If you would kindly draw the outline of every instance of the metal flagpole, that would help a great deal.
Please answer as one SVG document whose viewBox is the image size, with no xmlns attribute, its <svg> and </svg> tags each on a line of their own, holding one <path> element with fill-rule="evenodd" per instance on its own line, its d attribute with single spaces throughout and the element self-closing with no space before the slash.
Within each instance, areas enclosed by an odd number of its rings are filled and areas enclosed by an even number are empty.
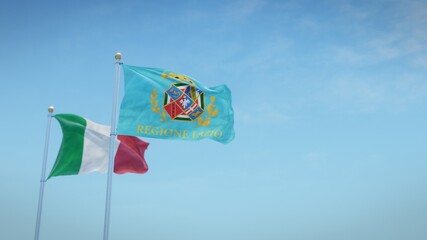
<svg viewBox="0 0 427 240">
<path fill-rule="evenodd" d="M 120 77 L 120 65 L 122 64 L 121 59 L 121 54 L 116 52 L 115 57 L 116 61 L 115 66 L 115 80 L 113 97 L 112 116 L 111 124 L 110 141 L 109 157 L 108 172 L 107 182 L 106 201 L 105 210 L 104 229 L 104 233 L 103 240 L 109 240 L 109 233 L 110 211 L 111 198 L 112 180 L 114 162 L 116 131 L 116 125 L 117 115 L 116 117 L 117 105 L 118 92 Z"/>
<path fill-rule="evenodd" d="M 46 132 L 45 139 L 45 143 L 43 159 L 41 176 L 40 183 L 39 197 L 37 215 L 35 232 L 35 236 L 34 239 L 37 240 L 39 239 L 40 229 L 40 225 L 42 209 L 44 193 L 44 186 L 46 181 L 45 176 L 46 172 L 46 168 L 48 153 L 49 141 L 51 125 L 51 120 L 53 115 L 54 109 L 53 105 L 48 108 L 48 116 Z"/>
</svg>

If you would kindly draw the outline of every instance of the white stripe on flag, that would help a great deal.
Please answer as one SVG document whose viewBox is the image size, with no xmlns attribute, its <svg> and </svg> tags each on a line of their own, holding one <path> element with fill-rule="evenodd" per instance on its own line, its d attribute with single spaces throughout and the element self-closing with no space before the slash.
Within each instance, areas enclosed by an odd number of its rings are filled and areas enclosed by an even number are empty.
<svg viewBox="0 0 427 240">
<path fill-rule="evenodd" d="M 79 174 L 85 173 L 96 172 L 107 172 L 108 166 L 109 152 L 110 126 L 100 125 L 93 122 L 89 120 L 85 119 L 87 123 L 84 139 L 84 146 L 83 150 L 82 163 L 80 169 Z"/>
</svg>

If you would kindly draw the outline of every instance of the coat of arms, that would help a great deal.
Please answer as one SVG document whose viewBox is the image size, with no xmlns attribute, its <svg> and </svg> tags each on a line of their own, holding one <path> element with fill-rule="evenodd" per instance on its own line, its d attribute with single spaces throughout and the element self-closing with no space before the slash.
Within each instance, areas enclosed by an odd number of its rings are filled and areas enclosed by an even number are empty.
<svg viewBox="0 0 427 240">
<path fill-rule="evenodd" d="M 164 92 L 164 96 L 163 107 L 172 120 L 193 121 L 203 114 L 204 110 L 204 93 L 198 88 L 194 84 L 180 83 L 174 83 Z"/>
</svg>

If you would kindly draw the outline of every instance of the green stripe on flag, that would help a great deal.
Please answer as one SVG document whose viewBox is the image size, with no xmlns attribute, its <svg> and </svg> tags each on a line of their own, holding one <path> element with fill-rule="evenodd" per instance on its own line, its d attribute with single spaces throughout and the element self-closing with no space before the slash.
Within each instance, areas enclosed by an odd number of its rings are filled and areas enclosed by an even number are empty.
<svg viewBox="0 0 427 240">
<path fill-rule="evenodd" d="M 71 114 L 58 114 L 54 116 L 59 122 L 63 133 L 63 136 L 61 146 L 56 160 L 48 179 L 54 176 L 67 175 L 74 175 L 79 173 L 80 168 L 82 161 L 84 141 L 85 131 L 87 123 L 85 119 L 79 116 Z"/>
</svg>

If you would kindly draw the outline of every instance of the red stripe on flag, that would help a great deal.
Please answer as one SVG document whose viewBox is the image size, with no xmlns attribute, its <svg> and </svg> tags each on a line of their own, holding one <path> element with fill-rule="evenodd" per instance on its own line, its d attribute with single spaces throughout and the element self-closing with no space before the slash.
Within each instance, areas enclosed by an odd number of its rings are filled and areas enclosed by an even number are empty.
<svg viewBox="0 0 427 240">
<path fill-rule="evenodd" d="M 144 153 L 147 148 L 149 143 L 143 141 L 136 137 L 122 135 L 118 135 L 118 139 L 120 143 L 116 153 L 114 164 L 114 172 L 118 174 L 131 173 L 137 173 L 142 174 L 148 172 L 148 166 L 146 162 L 144 157 Z"/>
</svg>

